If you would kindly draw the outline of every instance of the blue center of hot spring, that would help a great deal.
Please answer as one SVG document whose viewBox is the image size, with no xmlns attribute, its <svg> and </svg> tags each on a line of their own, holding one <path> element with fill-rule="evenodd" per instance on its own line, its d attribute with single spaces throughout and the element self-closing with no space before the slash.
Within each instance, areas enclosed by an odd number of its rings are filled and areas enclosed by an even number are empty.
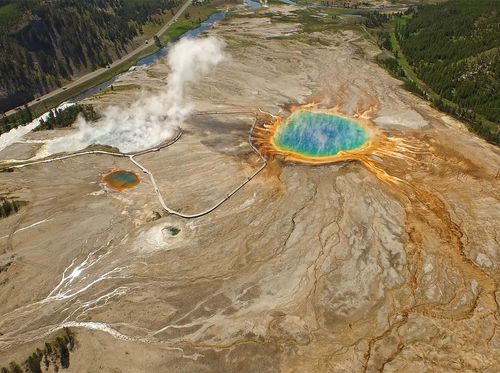
<svg viewBox="0 0 500 373">
<path fill-rule="evenodd" d="M 288 118 L 287 122 L 278 128 L 274 140 L 276 145 L 283 150 L 294 152 L 309 157 L 327 157 L 336 155 L 341 151 L 348 151 L 362 147 L 369 139 L 369 134 L 358 122 L 341 117 L 335 115 L 305 111 L 301 111 L 293 114 Z"/>
<path fill-rule="evenodd" d="M 113 182 L 118 183 L 125 185 L 132 185 L 136 183 L 137 183 L 138 179 L 136 175 L 134 173 L 126 171 L 119 171 L 113 173 L 109 175 L 108 179 Z"/>
</svg>

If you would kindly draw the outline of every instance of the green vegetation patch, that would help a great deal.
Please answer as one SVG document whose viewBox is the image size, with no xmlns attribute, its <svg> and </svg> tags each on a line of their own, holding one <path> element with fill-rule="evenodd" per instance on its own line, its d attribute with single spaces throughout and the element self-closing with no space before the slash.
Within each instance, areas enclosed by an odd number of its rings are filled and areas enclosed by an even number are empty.
<svg viewBox="0 0 500 373">
<path fill-rule="evenodd" d="M 198 27 L 199 23 L 194 22 L 191 20 L 179 20 L 170 28 L 167 34 L 166 38 L 168 42 L 172 42 L 177 40 L 185 33 Z"/>
<path fill-rule="evenodd" d="M 25 201 L 21 201 L 14 198 L 8 198 L 0 197 L 0 218 L 5 218 L 18 212 L 21 208 L 27 204 L 27 202 Z M 0 268 L 0 273 L 1 271 L 1 266 Z"/>
<path fill-rule="evenodd" d="M 34 130 L 52 130 L 52 129 L 68 127 L 72 125 L 80 115 L 87 121 L 95 121 L 99 118 L 99 114 L 95 110 L 92 105 L 86 105 L 78 104 L 65 108 L 67 109 L 60 110 L 56 109 L 49 112 L 49 116 L 44 120 L 40 118 L 40 125 Z"/>
<path fill-rule="evenodd" d="M 31 121 L 33 117 L 38 116 L 72 97 L 76 96 L 95 86 L 107 81 L 119 74 L 126 71 L 132 66 L 136 65 L 139 60 L 155 52 L 159 49 L 158 45 L 151 43 L 151 45 L 141 53 L 130 57 L 120 65 L 107 69 L 104 73 L 85 83 L 68 89 L 42 102 L 33 104 L 29 109 L 25 106 L 25 110 L 20 110 L 16 113 L 7 117 L 1 115 L 2 108 L 0 106 L 0 134 L 8 131 L 13 128 Z M 192 5 L 184 15 L 184 19 L 180 20 L 167 31 L 162 39 L 164 43 L 178 39 L 185 32 L 191 30 L 197 27 L 212 14 L 218 10 L 207 2 L 198 2 L 197 5 Z M 15 79 L 25 79 L 26 86 L 23 91 L 28 97 L 22 100 L 24 102 L 32 98 L 31 94 L 27 92 L 30 86 L 30 78 L 40 79 L 43 74 L 35 68 L 16 70 L 19 74 L 10 72 L 21 65 L 14 63 L 11 68 L 7 64 L 2 64 L 2 59 L 4 54 L 1 49 L 2 45 L 2 36 L 0 33 L 0 75 L 4 76 L 1 70 L 5 69 L 14 82 Z M 166 0 L 162 2 L 168 5 L 176 3 L 176 0 Z M 52 77 L 44 76 L 42 80 L 56 81 Z M 2 83 L 9 85 L 10 82 L 0 81 L 0 91 L 1 93 Z M 170 18 L 170 14 L 163 13 L 163 19 Z M 18 75 L 26 74 L 31 73 L 30 77 L 19 77 Z M 49 66 L 63 62 L 59 60 Z M 19 90 L 19 85 L 11 85 Z M 159 14 L 152 14 L 151 17 L 157 17 Z M 5 53 L 5 62 L 7 60 L 7 53 Z M 77 0 L 66 0 L 69 2 L 73 2 Z M 3 99 L 0 95 L 0 104 Z M 41 0 L 33 0 L 38 3 Z M 58 81 L 60 85 L 63 82 Z M 9 59 L 9 63 L 13 62 Z M 50 61 L 50 58 L 45 60 Z M 111 0 L 104 0 L 108 2 Z"/>
<path fill-rule="evenodd" d="M 400 47 L 400 56 L 407 56 L 399 61 L 407 65 L 409 73 L 412 69 L 418 77 L 435 92 L 433 99 L 436 105 L 446 111 L 460 112 L 476 125 L 475 131 L 492 142 L 499 143 L 500 111 L 500 10 L 498 0 L 477 0 L 472 2 L 467 0 L 452 0 L 437 6 L 422 6 L 412 17 L 402 18 L 398 21 L 392 43 L 397 52 Z"/>
<path fill-rule="evenodd" d="M 399 79 L 403 79 L 406 78 L 405 72 L 404 71 L 400 64 L 398 63 L 397 59 L 391 56 L 388 56 L 384 54 L 379 54 L 376 59 L 376 62 L 387 70 L 388 70 L 390 74 L 394 77 Z"/>
<path fill-rule="evenodd" d="M 42 369 L 46 372 L 51 366 L 53 371 L 58 372 L 60 368 L 67 369 L 70 365 L 70 354 L 73 350 L 75 345 L 74 335 L 68 328 L 64 328 L 64 333 L 51 342 L 47 342 L 43 348 L 44 349 L 37 348 L 21 365 L 15 362 L 11 362 L 8 366 L 5 366 L 0 369 L 0 373 L 21 373 L 25 372 L 30 373 L 42 373 Z"/>
<path fill-rule="evenodd" d="M 15 3 L 9 3 L 4 5 L 0 5 L 0 31 L 5 32 L 9 30 L 19 22 L 22 17 L 22 13 L 19 9 Z"/>
<path fill-rule="evenodd" d="M 179 4 L 179 0 L 135 0 L 129 1 L 101 0 L 97 1 L 65 0 L 52 1 L 38 0 L 9 1 L 0 0 L 0 41 L 0 112 L 5 112 L 59 87 L 80 73 L 105 66 L 128 52 L 132 40 L 140 35 L 143 26 L 162 24 L 164 19 L 169 17 L 175 7 Z M 21 27 L 12 27 L 22 17 L 25 21 Z"/>
<path fill-rule="evenodd" d="M 345 28 L 350 24 L 361 22 L 361 18 L 351 17 L 353 18 L 342 17 L 344 18 L 338 17 L 344 15 L 352 15 L 351 10 L 326 8 L 310 9 L 299 9 L 285 15 L 273 13 L 261 13 L 261 16 L 269 17 L 272 22 L 285 22 L 300 23 L 302 26 L 302 33 L 307 34 L 317 32 L 334 31 L 339 29 L 339 27 Z"/>
<path fill-rule="evenodd" d="M 377 63 L 388 70 L 390 74 L 403 81 L 406 89 L 432 102 L 435 107 L 465 122 L 471 130 L 491 143 L 500 144 L 500 20 L 496 5 L 499 1 L 487 0 L 479 0 L 473 4 L 464 0 L 451 0 L 438 5 L 422 5 L 410 8 L 403 14 L 394 14 L 385 19 L 378 14 L 368 14 L 364 23 L 365 29 L 377 44 L 385 51 L 377 57 Z"/>
<path fill-rule="evenodd" d="M 123 5 L 118 9 L 118 13 L 122 18 L 134 20 L 140 24 L 145 24 L 145 23 L 153 21 L 153 15 L 161 12 L 166 9 L 170 9 L 180 4 L 180 1 L 150 0 L 127 0 L 122 2 Z"/>
<path fill-rule="evenodd" d="M 199 27 L 203 21 L 207 20 L 207 19 L 218 10 L 214 7 L 208 6 L 193 6 L 188 9 L 184 15 L 184 19 L 180 19 L 172 25 L 162 39 L 162 43 L 173 42 L 177 40 L 185 33 Z"/>
</svg>

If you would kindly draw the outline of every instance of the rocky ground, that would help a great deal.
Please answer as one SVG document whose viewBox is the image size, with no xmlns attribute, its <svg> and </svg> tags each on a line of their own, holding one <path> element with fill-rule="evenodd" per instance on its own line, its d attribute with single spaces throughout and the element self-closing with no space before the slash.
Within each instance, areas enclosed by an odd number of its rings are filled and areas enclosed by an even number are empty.
<svg viewBox="0 0 500 373">
<path fill-rule="evenodd" d="M 288 163 L 278 157 L 231 198 L 210 214 L 191 220 L 164 214 L 150 179 L 127 159 L 95 154 L 0 173 L 0 186 L 5 195 L 29 202 L 19 212 L 0 220 L 0 366 L 23 360 L 62 326 L 70 326 L 77 338 L 68 372 L 397 372 L 498 372 L 500 346 L 498 288 L 500 257 L 499 150 L 468 132 L 465 127 L 412 95 L 372 61 L 378 50 L 368 37 L 349 26 L 305 34 L 293 18 L 271 21 L 271 13 L 290 14 L 290 8 L 276 7 L 270 11 L 226 19 L 209 33 L 225 40 L 230 57 L 188 92 L 198 111 L 213 114 L 194 115 L 184 127 L 184 135 L 173 146 L 136 158 L 153 173 L 167 205 L 180 212 L 193 213 L 209 208 L 255 171 L 262 163 L 247 141 L 258 109 L 286 116 L 286 104 L 316 102 L 320 108 L 334 108 L 346 115 L 364 113 L 371 118 L 379 134 L 395 145 L 389 150 L 380 149 L 364 162 L 356 161 L 317 166 Z M 162 88 L 169 70 L 164 62 L 125 77 L 115 86 L 140 87 L 154 91 Z M 100 179 L 113 168 L 137 171 L 142 181 L 135 189 L 119 192 L 108 190 Z M 1 159 L 30 158 L 48 133 L 38 132 L 0 152 Z M 89 100 L 102 106 L 133 100 L 135 89 L 117 89 Z"/>
</svg>

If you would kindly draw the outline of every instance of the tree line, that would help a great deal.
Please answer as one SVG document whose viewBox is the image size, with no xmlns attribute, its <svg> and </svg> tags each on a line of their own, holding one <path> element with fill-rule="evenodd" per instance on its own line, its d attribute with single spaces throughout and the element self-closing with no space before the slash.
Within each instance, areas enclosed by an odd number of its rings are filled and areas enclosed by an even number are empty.
<svg viewBox="0 0 500 373">
<path fill-rule="evenodd" d="M 0 112 L 5 112 L 52 90 L 60 86 L 78 72 L 105 66 L 126 53 L 131 40 L 141 32 L 144 24 L 157 20 L 154 16 L 178 6 L 179 0 L 55 0 L 51 1 L 35 0 L 0 0 L 0 8 L 9 7 L 9 17 L 0 18 Z"/>
<path fill-rule="evenodd" d="M 75 338 L 73 332 L 68 328 L 64 328 L 64 333 L 51 342 L 46 342 L 44 347 L 42 349 L 38 348 L 21 364 L 16 362 L 12 362 L 7 366 L 0 368 L 0 373 L 42 373 L 42 368 L 45 372 L 52 364 L 54 372 L 58 372 L 60 368 L 65 369 L 69 368 L 70 364 L 70 354 L 73 350 L 75 346 Z"/>
<path fill-rule="evenodd" d="M 80 114 L 88 122 L 92 121 L 96 121 L 99 117 L 99 115 L 96 111 L 92 105 L 77 104 L 63 109 L 56 109 L 49 111 L 49 116 L 45 119 L 40 119 L 39 127 L 36 127 L 35 131 L 42 130 L 50 130 L 60 128 L 68 127 L 72 125 Z"/>
<path fill-rule="evenodd" d="M 439 95 L 440 99 L 434 99 L 435 106 L 470 122 L 472 130 L 494 143 L 500 143 L 500 9 L 498 0 L 451 0 L 443 4 L 422 6 L 405 22 L 398 23 L 395 32 L 403 53 L 420 79 Z"/>
<path fill-rule="evenodd" d="M 21 201 L 14 199 L 9 199 L 2 197 L 0 197 L 0 218 L 5 218 L 13 214 L 17 213 L 22 206 L 26 205 L 26 201 Z"/>
</svg>

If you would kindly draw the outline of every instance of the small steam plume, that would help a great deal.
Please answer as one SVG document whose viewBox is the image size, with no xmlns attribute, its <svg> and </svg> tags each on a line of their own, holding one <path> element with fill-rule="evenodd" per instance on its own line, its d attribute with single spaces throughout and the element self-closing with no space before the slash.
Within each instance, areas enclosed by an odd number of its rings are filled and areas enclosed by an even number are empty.
<svg viewBox="0 0 500 373">
<path fill-rule="evenodd" d="M 48 151 L 52 153 L 82 149 L 93 144 L 110 145 L 118 148 L 123 152 L 134 152 L 152 147 L 173 136 L 175 129 L 183 123 L 193 110 L 193 105 L 185 101 L 185 90 L 188 84 L 194 82 L 202 76 L 206 74 L 225 57 L 223 52 L 224 42 L 214 37 L 192 39 L 186 38 L 180 40 L 169 50 L 168 61 L 171 71 L 168 77 L 166 90 L 159 93 L 143 96 L 129 106 L 110 106 L 103 111 L 101 119 L 96 123 L 87 123 L 83 118 L 79 118 L 77 122 L 78 132 L 74 134 L 58 139 L 49 144 Z"/>
</svg>

